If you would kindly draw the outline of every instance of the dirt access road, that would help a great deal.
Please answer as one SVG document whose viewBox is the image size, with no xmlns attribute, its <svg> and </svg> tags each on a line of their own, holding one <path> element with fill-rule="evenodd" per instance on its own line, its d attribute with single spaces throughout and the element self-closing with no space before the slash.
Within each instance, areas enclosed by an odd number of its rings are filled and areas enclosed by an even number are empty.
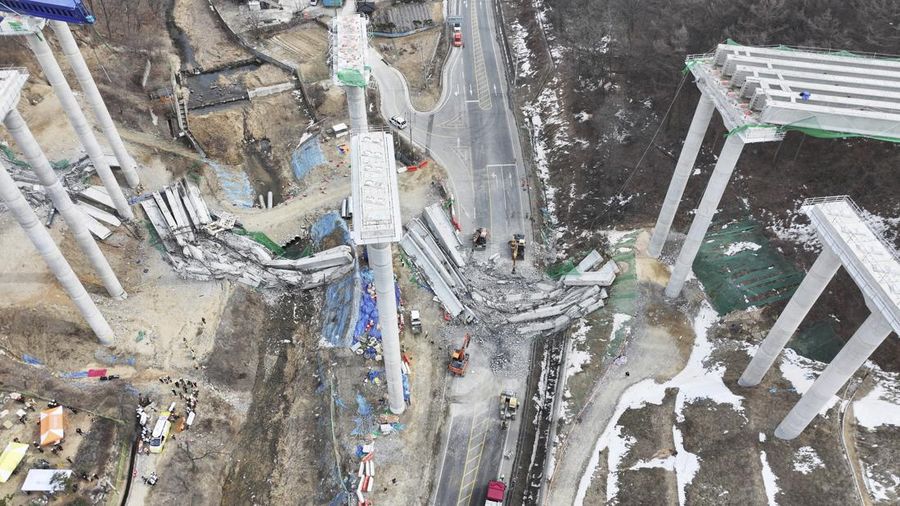
<svg viewBox="0 0 900 506">
<path fill-rule="evenodd" d="M 660 279 L 649 263 L 659 263 L 645 254 L 648 235 L 645 231 L 636 241 L 640 304 L 645 306 L 633 323 L 632 338 L 625 352 L 628 361 L 620 366 L 612 365 L 601 374 L 592 389 L 584 408 L 576 415 L 574 423 L 560 434 L 564 442 L 557 452 L 555 469 L 545 471 L 552 479 L 546 485 L 542 505 L 573 504 L 578 486 L 597 440 L 614 413 L 621 394 L 631 386 L 648 378 L 658 381 L 665 381 L 675 376 L 686 364 L 694 338 L 686 321 L 673 315 L 663 297 L 662 291 L 668 279 Z"/>
</svg>

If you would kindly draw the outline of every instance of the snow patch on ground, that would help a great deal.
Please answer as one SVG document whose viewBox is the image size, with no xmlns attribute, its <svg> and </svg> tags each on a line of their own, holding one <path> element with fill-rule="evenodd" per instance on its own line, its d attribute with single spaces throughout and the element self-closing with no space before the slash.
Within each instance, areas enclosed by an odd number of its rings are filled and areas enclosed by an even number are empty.
<svg viewBox="0 0 900 506">
<path fill-rule="evenodd" d="M 622 313 L 617 313 L 613 315 L 612 328 L 610 332 L 610 339 L 614 338 L 619 331 L 624 328 L 626 323 L 632 320 L 632 316 Z"/>
<path fill-rule="evenodd" d="M 853 413 L 858 424 L 872 430 L 882 425 L 891 425 L 900 426 L 900 378 L 900 374 L 882 372 L 876 375 L 877 382 L 871 391 L 865 396 L 853 403 Z"/>
<path fill-rule="evenodd" d="M 609 446 L 613 431 L 621 415 L 628 409 L 639 409 L 648 403 L 660 405 L 665 395 L 665 388 L 651 379 L 646 379 L 633 385 L 623 393 L 610 422 L 598 439 L 585 473 L 581 478 L 575 500 L 575 504 L 582 505 L 588 488 L 599 463 L 600 452 Z"/>
<path fill-rule="evenodd" d="M 877 481 L 874 472 L 874 466 L 864 465 L 867 488 L 876 502 L 887 502 L 897 498 L 897 489 L 900 484 L 900 477 L 892 473 L 887 473 L 892 483 L 886 484 L 882 481 Z"/>
<path fill-rule="evenodd" d="M 776 496 L 780 490 L 777 484 L 777 478 L 768 463 L 766 453 L 765 451 L 760 451 L 760 459 L 762 466 L 762 473 L 763 481 L 768 503 L 771 506 L 777 505 Z"/>
<path fill-rule="evenodd" d="M 684 420 L 683 411 L 685 404 L 689 404 L 696 400 L 706 398 L 720 404 L 730 404 L 736 411 L 743 412 L 742 397 L 734 394 L 726 387 L 722 379 L 726 368 L 719 364 L 705 366 L 713 350 L 712 344 L 707 337 L 708 330 L 718 318 L 718 313 L 706 302 L 701 308 L 694 320 L 693 324 L 696 334 L 694 346 L 687 365 L 678 375 L 669 382 L 671 386 L 680 389 L 676 398 L 675 411 L 679 422 Z"/>
<path fill-rule="evenodd" d="M 599 462 L 599 453 L 612 444 L 618 421 L 627 409 L 638 409 L 648 404 L 660 405 L 668 388 L 678 388 L 675 410 L 679 422 L 684 421 L 683 412 L 684 406 L 698 399 L 707 398 L 721 404 L 729 404 L 739 412 L 743 411 L 742 398 L 732 393 L 723 382 L 724 367 L 717 364 L 705 367 L 714 348 L 708 339 L 708 330 L 718 319 L 717 313 L 708 303 L 704 303 L 693 322 L 696 337 L 690 358 L 685 368 L 668 382 L 660 383 L 647 379 L 637 383 L 623 392 L 615 411 L 605 429 L 598 439 L 586 470 L 579 483 L 575 504 L 581 506 Z M 685 504 L 686 488 L 692 481 L 700 465 L 699 457 L 683 448 L 683 436 L 677 426 L 673 426 L 673 436 L 676 447 L 674 466 L 679 489 L 679 504 Z M 617 313 L 613 318 L 613 336 L 617 328 L 621 328 L 632 317 Z M 610 458 L 609 475 L 618 472 Z"/>
<path fill-rule="evenodd" d="M 606 491 L 607 495 L 607 502 L 612 501 L 616 496 L 618 492 L 618 480 L 619 466 L 622 460 L 636 441 L 632 436 L 622 436 L 621 432 L 623 428 L 622 426 L 616 426 L 610 438 L 608 446 L 608 468 L 607 487 Z"/>
<path fill-rule="evenodd" d="M 550 184 L 550 168 L 555 158 L 568 155 L 575 144 L 570 133 L 570 123 L 568 119 L 563 118 L 563 104 L 558 92 L 560 84 L 555 77 L 543 90 L 534 101 L 524 105 L 524 111 L 531 123 L 531 142 L 535 157 L 537 176 L 541 183 L 548 221 L 552 228 L 557 224 L 556 213 L 557 209 L 556 198 L 557 189 Z"/>
<path fill-rule="evenodd" d="M 674 471 L 675 468 L 676 456 L 669 456 L 664 459 L 660 458 L 656 458 L 648 461 L 640 461 L 628 469 L 630 470 L 634 470 L 655 468 L 659 468 L 670 471 Z"/>
<path fill-rule="evenodd" d="M 761 245 L 751 242 L 738 242 L 730 244 L 724 252 L 725 255 L 731 256 L 743 251 L 756 251 L 760 249 Z"/>
<path fill-rule="evenodd" d="M 524 28 L 517 19 L 513 19 L 509 26 L 510 33 L 511 37 L 510 41 L 516 66 L 517 76 L 521 78 L 528 78 L 533 76 L 536 72 L 532 65 L 533 54 L 527 45 L 528 34 Z"/>
<path fill-rule="evenodd" d="M 589 351 L 577 349 L 578 345 L 584 345 L 587 333 L 592 327 L 588 325 L 585 319 L 581 318 L 576 329 L 572 332 L 571 337 L 572 346 L 567 356 L 567 363 L 568 361 L 566 376 L 567 379 L 582 371 L 583 366 L 591 362 L 591 355 Z"/>
<path fill-rule="evenodd" d="M 787 348 L 784 351 L 783 358 L 779 366 L 783 377 L 791 383 L 796 392 L 802 395 L 811 387 L 820 371 L 824 367 L 822 363 L 800 356 L 793 349 Z M 839 401 L 839 397 L 835 394 L 822 409 L 819 414 L 825 416 L 830 409 Z"/>
<path fill-rule="evenodd" d="M 694 477 L 699 469 L 699 458 L 694 454 L 686 450 L 683 445 L 683 436 L 677 426 L 673 426 L 673 438 L 676 452 L 675 459 L 676 482 L 677 480 L 679 506 L 684 506 L 686 503 L 686 487 L 693 481 Z"/>
<path fill-rule="evenodd" d="M 900 213 L 894 217 L 885 217 L 874 214 L 862 208 L 862 218 L 871 229 L 880 237 L 885 238 L 887 242 L 892 244 L 896 242 L 900 233 Z"/>
<path fill-rule="evenodd" d="M 805 475 L 812 473 L 815 469 L 824 468 L 825 466 L 815 450 L 809 446 L 805 446 L 798 449 L 795 453 L 793 463 L 793 469 L 798 472 Z"/>
<path fill-rule="evenodd" d="M 778 223 L 777 220 L 769 220 L 774 222 L 771 228 L 772 233 L 779 239 L 799 245 L 802 249 L 812 252 L 816 252 L 821 250 L 821 245 L 813 227 L 806 216 L 798 210 L 791 214 L 786 223 Z"/>
<path fill-rule="evenodd" d="M 585 122 L 589 120 L 594 116 L 586 111 L 582 111 L 574 115 L 577 121 L 581 122 Z"/>
</svg>

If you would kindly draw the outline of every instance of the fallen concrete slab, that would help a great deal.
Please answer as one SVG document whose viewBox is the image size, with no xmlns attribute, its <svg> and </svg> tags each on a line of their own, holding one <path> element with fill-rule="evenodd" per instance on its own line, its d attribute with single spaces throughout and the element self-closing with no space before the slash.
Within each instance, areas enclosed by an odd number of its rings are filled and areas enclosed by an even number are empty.
<svg viewBox="0 0 900 506">
<path fill-rule="evenodd" d="M 460 268 L 464 267 L 466 263 L 465 259 L 459 249 L 461 245 L 455 229 L 450 220 L 439 204 L 434 204 L 425 208 L 423 215 L 425 220 L 438 242 L 456 266 Z"/>
<path fill-rule="evenodd" d="M 83 217 L 86 225 L 89 231 L 100 240 L 104 240 L 112 235 L 112 231 L 91 216 L 84 212 Z"/>
<path fill-rule="evenodd" d="M 422 236 L 422 232 L 416 229 L 416 223 L 414 219 L 408 228 L 408 235 L 416 244 L 429 260 L 436 271 L 450 288 L 454 288 L 458 286 L 457 278 L 451 275 L 442 260 L 443 254 L 439 248 L 436 249 L 429 246 L 427 238 Z"/>
<path fill-rule="evenodd" d="M 589 271 L 599 265 L 602 260 L 602 256 L 596 250 L 592 250 L 575 268 L 578 272 L 584 273 Z"/>
<path fill-rule="evenodd" d="M 97 220 L 112 226 L 117 227 L 121 225 L 121 221 L 114 215 L 98 208 L 84 201 L 79 201 L 77 204 L 80 209 L 86 214 Z"/>
<path fill-rule="evenodd" d="M 431 287 L 442 304 L 447 311 L 453 318 L 463 312 L 464 307 L 462 303 L 453 292 L 451 288 L 445 283 L 435 267 L 409 234 L 408 231 L 400 241 L 400 245 L 416 266 L 420 268 L 427 278 Z"/>
<path fill-rule="evenodd" d="M 79 195 L 94 202 L 101 204 L 111 209 L 115 209 L 115 205 L 111 198 L 102 186 L 91 186 L 79 192 Z"/>
<path fill-rule="evenodd" d="M 609 260 L 599 271 L 581 272 L 570 273 L 563 277 L 563 283 L 567 286 L 586 286 L 593 285 L 605 287 L 611 286 L 615 278 L 618 271 L 618 267 L 613 260 Z"/>
<path fill-rule="evenodd" d="M 334 267 L 351 264 L 353 263 L 352 251 L 350 247 L 345 245 L 341 245 L 315 254 L 310 256 L 298 259 L 275 259 L 264 262 L 265 266 L 277 269 L 290 270 L 305 272 L 312 272 Z"/>
</svg>

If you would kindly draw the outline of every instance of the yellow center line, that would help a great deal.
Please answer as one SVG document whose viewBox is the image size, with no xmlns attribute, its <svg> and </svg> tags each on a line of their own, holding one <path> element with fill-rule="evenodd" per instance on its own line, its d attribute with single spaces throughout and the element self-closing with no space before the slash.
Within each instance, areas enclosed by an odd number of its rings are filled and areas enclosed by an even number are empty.
<svg viewBox="0 0 900 506">
<path fill-rule="evenodd" d="M 485 445 L 487 433 L 487 429 L 482 429 L 490 422 L 490 418 L 485 417 L 478 420 L 474 421 L 470 429 L 467 446 L 466 460 L 464 466 L 460 489 L 458 495 L 457 506 L 461 503 L 466 505 L 470 501 L 473 491 Z M 465 478 L 472 474 L 472 479 L 467 482 Z M 476 449 L 478 453 L 470 457 Z M 473 445 L 473 440 L 477 443 Z"/>
</svg>

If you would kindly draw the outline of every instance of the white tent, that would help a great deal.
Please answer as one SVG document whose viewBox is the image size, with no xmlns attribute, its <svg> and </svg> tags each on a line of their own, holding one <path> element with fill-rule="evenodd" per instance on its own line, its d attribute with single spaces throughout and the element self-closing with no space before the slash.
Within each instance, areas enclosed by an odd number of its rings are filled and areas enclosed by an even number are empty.
<svg viewBox="0 0 900 506">
<path fill-rule="evenodd" d="M 72 475 L 73 471 L 69 470 L 49 469 L 50 470 L 33 469 L 29 471 L 23 484 L 21 490 L 27 492 L 57 492 L 65 489 L 65 481 Z"/>
</svg>

